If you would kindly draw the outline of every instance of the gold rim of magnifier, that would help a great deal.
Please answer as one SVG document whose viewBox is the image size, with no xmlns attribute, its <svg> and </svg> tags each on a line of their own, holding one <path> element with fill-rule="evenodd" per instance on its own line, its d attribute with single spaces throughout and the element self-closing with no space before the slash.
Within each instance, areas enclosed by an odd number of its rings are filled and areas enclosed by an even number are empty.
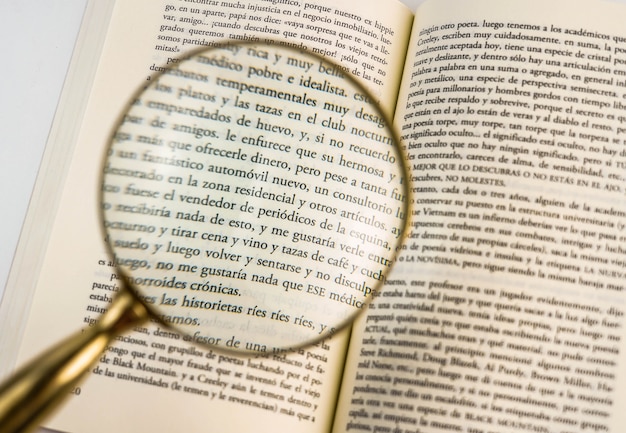
<svg viewBox="0 0 626 433">
<path fill-rule="evenodd" d="M 392 118 L 381 106 L 370 90 L 365 87 L 357 78 L 339 63 L 320 54 L 286 44 L 282 41 L 267 39 L 257 41 L 224 40 L 209 46 L 204 46 L 190 51 L 171 64 L 164 66 L 147 79 L 148 84 L 138 87 L 126 104 L 115 122 L 104 153 L 100 170 L 98 200 L 100 207 L 98 214 L 100 228 L 103 232 L 107 250 L 111 259 L 115 261 L 115 252 L 108 240 L 110 236 L 105 226 L 104 209 L 100 206 L 104 203 L 103 188 L 105 175 L 104 170 L 115 135 L 123 123 L 124 116 L 132 106 L 133 102 L 156 80 L 169 70 L 177 68 L 181 63 L 202 53 L 228 46 L 253 46 L 264 45 L 312 57 L 338 68 L 346 79 L 369 99 L 369 103 L 383 119 L 394 144 L 392 148 L 396 155 L 399 167 L 402 173 L 405 197 L 403 209 L 404 216 L 401 235 L 397 239 L 395 250 L 391 256 L 392 264 L 386 272 L 385 277 L 373 286 L 373 293 L 380 292 L 380 288 L 385 285 L 386 277 L 392 272 L 409 230 L 410 210 L 413 202 L 408 161 L 399 135 L 393 125 Z M 151 319 L 155 320 L 161 325 L 176 332 L 182 336 L 189 335 L 184 330 L 164 320 L 158 310 L 142 300 L 140 296 L 141 292 L 133 286 L 126 271 L 116 265 L 115 270 L 122 283 L 122 290 L 128 290 L 133 296 L 135 300 L 146 308 Z M 321 336 L 305 340 L 300 344 L 282 348 L 286 351 L 291 351 L 314 344 L 341 332 L 356 320 L 377 296 L 371 295 L 363 303 L 363 308 L 357 310 L 335 326 L 333 333 L 326 333 Z M 256 351 L 238 348 L 232 349 L 221 346 L 194 341 L 198 346 L 231 353 L 250 354 L 263 354 Z"/>
</svg>

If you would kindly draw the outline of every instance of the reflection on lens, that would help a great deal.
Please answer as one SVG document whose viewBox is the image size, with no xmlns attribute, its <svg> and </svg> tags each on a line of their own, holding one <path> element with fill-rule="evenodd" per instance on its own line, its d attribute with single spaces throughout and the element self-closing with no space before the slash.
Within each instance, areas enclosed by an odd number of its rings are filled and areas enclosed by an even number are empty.
<svg viewBox="0 0 626 433">
<path fill-rule="evenodd" d="M 138 94 L 121 120 L 108 151 L 103 180 L 103 222 L 115 260 L 130 285 L 163 322 L 181 329 L 191 340 L 227 349 L 267 352 L 299 346 L 332 334 L 360 311 L 377 294 L 391 266 L 403 234 L 408 201 L 404 164 L 394 137 L 377 105 L 363 88 L 336 66 L 308 53 L 277 46 L 232 44 L 197 52 L 156 77 Z"/>
</svg>

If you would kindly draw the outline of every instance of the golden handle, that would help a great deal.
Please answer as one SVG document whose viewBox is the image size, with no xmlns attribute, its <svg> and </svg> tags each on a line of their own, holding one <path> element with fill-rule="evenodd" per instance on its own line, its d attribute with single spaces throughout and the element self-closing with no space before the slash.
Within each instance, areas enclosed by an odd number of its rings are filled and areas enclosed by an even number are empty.
<svg viewBox="0 0 626 433">
<path fill-rule="evenodd" d="M 25 432 L 37 427 L 44 418 L 69 395 L 72 389 L 90 369 L 107 346 L 116 335 L 148 319 L 148 313 L 144 306 L 127 290 L 122 290 L 118 294 L 108 310 L 95 325 L 67 339 L 52 347 L 24 366 L 0 386 L 0 433 L 10 433 Z"/>
</svg>

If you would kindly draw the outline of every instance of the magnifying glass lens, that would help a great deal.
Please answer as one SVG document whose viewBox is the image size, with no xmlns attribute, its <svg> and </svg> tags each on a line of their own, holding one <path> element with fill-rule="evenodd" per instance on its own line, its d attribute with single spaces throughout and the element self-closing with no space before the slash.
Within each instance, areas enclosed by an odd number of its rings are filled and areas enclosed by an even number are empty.
<svg viewBox="0 0 626 433">
<path fill-rule="evenodd" d="M 108 149 L 102 185 L 103 223 L 120 275 L 160 321 L 185 333 L 190 340 L 226 349 L 269 352 L 301 346 L 332 334 L 351 320 L 377 294 L 390 269 L 404 231 L 407 201 L 406 174 L 397 140 L 372 96 L 340 67 L 310 53 L 276 45 L 231 44 L 199 51 L 173 64 L 145 84 L 122 117 Z"/>
</svg>

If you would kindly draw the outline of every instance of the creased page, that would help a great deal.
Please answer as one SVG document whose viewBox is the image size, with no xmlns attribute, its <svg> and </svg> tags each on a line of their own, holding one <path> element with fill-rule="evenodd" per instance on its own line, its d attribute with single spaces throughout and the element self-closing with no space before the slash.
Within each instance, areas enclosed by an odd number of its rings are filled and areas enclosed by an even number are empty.
<svg viewBox="0 0 626 433">
<path fill-rule="evenodd" d="M 19 356 L 21 362 L 74 330 L 92 325 L 119 289 L 114 268 L 106 253 L 98 220 L 98 181 L 105 144 L 116 118 L 139 83 L 188 50 L 222 39 L 259 40 L 266 37 L 309 49 L 337 60 L 367 84 L 387 108 L 394 107 L 412 16 L 400 3 L 359 2 L 271 2 L 267 1 L 233 2 L 147 1 L 117 2 L 84 117 L 49 243 L 42 248 L 46 251 Z M 257 357 L 239 358 L 196 347 L 188 340 L 152 324 L 118 338 L 115 344 L 108 348 L 86 382 L 72 391 L 71 401 L 47 424 L 50 428 L 76 432 L 145 431 L 259 431 L 270 425 L 283 430 L 328 431 L 335 403 L 337 386 L 345 353 L 346 335 L 291 354 L 268 354 L 261 351 Z M 321 110 L 318 116 L 337 121 L 337 113 Z M 18 281 L 6 290 L 23 290 Z"/>
<path fill-rule="evenodd" d="M 556 432 L 591 431 L 622 432 L 624 424 L 624 294 L 626 222 L 626 153 L 624 103 L 626 95 L 626 9 L 618 5 L 595 2 L 545 2 L 428 2 L 418 10 L 396 116 L 412 168 L 413 210 L 409 239 L 387 286 L 354 335 L 335 431 L 460 432 L 517 431 Z"/>
</svg>

